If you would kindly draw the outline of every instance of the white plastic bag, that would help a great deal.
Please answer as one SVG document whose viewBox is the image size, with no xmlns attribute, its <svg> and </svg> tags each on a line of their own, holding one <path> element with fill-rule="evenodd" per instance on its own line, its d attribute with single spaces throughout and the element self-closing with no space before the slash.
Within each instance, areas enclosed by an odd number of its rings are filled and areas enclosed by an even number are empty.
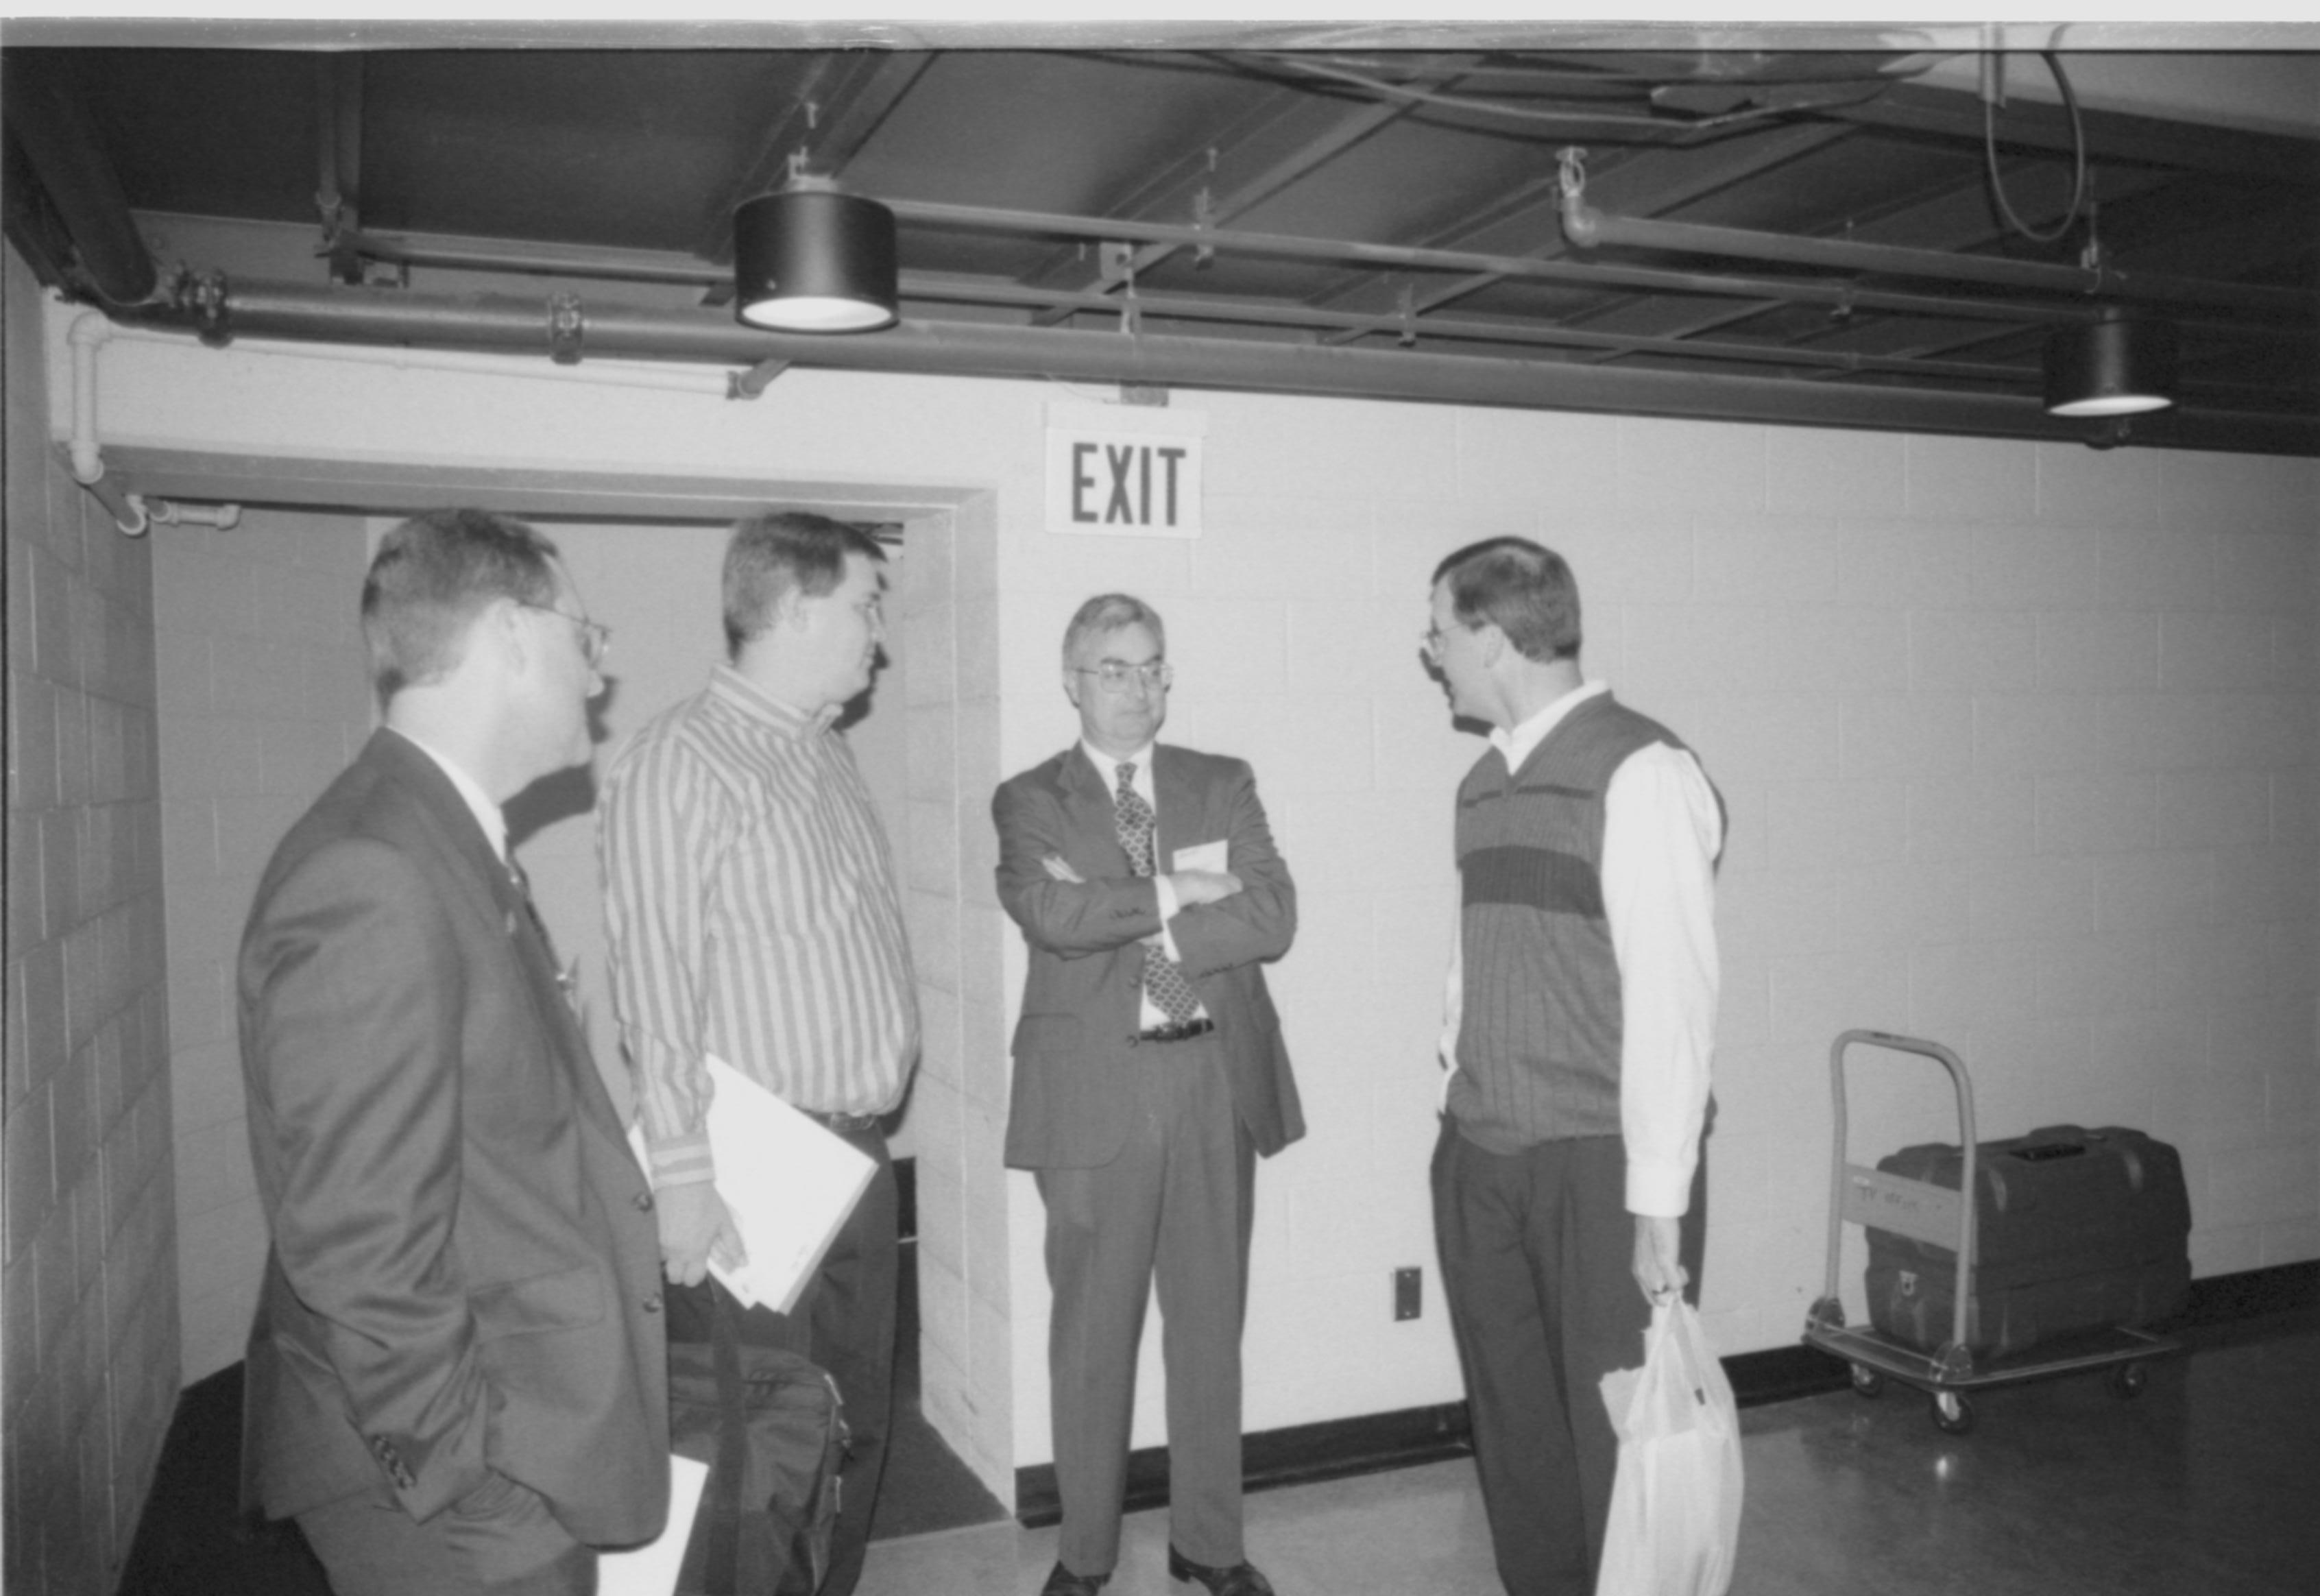
<svg viewBox="0 0 2320 1596">
<path fill-rule="evenodd" d="M 1617 1471 L 1596 1596 L 1724 1596 L 1733 1575 L 1744 1490 L 1744 1468 L 1736 1407 L 1732 1390 L 1692 1308 L 1680 1299 L 1654 1308 L 1642 1368 L 1612 1372 L 1601 1379 L 1602 1394 L 1619 1440 Z"/>
</svg>

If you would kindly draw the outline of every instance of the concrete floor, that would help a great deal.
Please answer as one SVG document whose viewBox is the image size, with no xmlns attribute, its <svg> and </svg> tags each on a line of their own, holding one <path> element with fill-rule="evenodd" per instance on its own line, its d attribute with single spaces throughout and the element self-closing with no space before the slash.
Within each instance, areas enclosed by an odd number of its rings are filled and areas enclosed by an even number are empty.
<svg viewBox="0 0 2320 1596">
<path fill-rule="evenodd" d="M 2320 1586 L 2320 1316 L 2308 1312 L 2208 1333 L 2185 1356 L 2156 1363 L 2138 1400 L 2114 1398 L 2098 1374 L 1997 1389 L 1976 1395 L 1977 1427 L 1961 1438 L 1936 1430 L 1921 1395 L 1899 1387 L 1872 1402 L 1845 1391 L 1744 1412 L 1747 1496 L 1734 1596 L 2315 1596 Z M 1500 1596 L 1472 1465 L 1464 1460 L 1254 1495 L 1247 1500 L 1251 1555 L 1285 1596 Z M 874 1544 L 858 1596 L 1033 1596 L 1054 1559 L 1056 1532 L 1002 1523 Z M 1109 1596 L 1201 1596 L 1165 1579 L 1165 1512 L 1133 1514 Z"/>
</svg>

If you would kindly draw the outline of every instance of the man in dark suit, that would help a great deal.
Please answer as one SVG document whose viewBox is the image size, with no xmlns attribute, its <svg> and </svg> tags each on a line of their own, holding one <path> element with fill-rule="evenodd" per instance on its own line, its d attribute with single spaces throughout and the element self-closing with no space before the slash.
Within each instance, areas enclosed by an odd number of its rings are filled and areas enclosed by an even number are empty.
<svg viewBox="0 0 2320 1596">
<path fill-rule="evenodd" d="M 1063 688 L 1081 717 L 1081 742 L 1001 785 L 995 796 L 999 896 L 1029 943 L 1029 968 L 1016 1041 L 1007 1163 L 1035 1171 L 1047 1213 L 1047 1263 L 1054 1297 L 1050 1352 L 1055 1459 L 1064 1512 L 1058 1559 L 1041 1596 L 1093 1596 L 1117 1563 L 1136 1363 L 1146 1301 L 1155 1280 L 1164 1325 L 1171 1486 L 1170 1573 L 1221 1596 L 1271 1596 L 1272 1585 L 1247 1562 L 1242 1538 L 1240 1347 L 1256 1155 L 1270 1156 L 1304 1133 L 1296 1089 L 1260 965 L 1284 953 L 1295 930 L 1294 891 L 1245 762 L 1156 744 L 1171 679 L 1160 616 L 1129 595 L 1101 594 L 1080 607 L 1064 638 Z"/>
<path fill-rule="evenodd" d="M 647 1182 L 630 1153 L 507 848 L 500 805 L 542 776 L 587 761 L 604 632 L 585 616 L 548 540 L 521 522 L 476 511 L 445 511 L 404 521 L 384 539 L 362 591 L 361 615 L 385 725 L 282 841 L 263 876 L 240 950 L 238 999 L 253 1159 L 273 1244 L 246 1365 L 245 1470 L 249 1495 L 273 1516 L 295 1515 L 340 1596 L 593 1592 L 598 1546 L 651 1539 L 666 1518 L 668 1442 L 657 1238 Z"/>
</svg>

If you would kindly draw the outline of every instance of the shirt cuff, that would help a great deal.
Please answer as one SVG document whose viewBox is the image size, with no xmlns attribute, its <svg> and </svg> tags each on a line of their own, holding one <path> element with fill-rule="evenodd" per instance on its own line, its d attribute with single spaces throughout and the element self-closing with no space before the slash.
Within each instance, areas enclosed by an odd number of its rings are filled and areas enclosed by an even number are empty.
<svg viewBox="0 0 2320 1596">
<path fill-rule="evenodd" d="M 1626 1205 L 1629 1212 L 1639 1216 L 1679 1218 L 1687 1212 L 1694 1169 L 1685 1165 L 1643 1162 L 1629 1158 L 1626 1180 Z"/>
<path fill-rule="evenodd" d="M 659 1144 L 647 1144 L 652 1184 L 657 1189 L 713 1181 L 715 1171 L 709 1141 L 705 1134 Z"/>
</svg>

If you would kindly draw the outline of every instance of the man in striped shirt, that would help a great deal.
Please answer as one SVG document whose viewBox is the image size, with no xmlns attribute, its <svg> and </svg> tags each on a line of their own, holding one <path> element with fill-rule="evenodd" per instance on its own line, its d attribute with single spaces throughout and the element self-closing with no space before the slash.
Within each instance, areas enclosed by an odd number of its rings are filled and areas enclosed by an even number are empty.
<svg viewBox="0 0 2320 1596">
<path fill-rule="evenodd" d="M 707 1340 L 708 1261 L 743 1262 L 738 1232 L 719 1192 L 704 1122 L 711 1094 L 704 1059 L 713 1054 L 859 1147 L 877 1162 L 874 1179 L 792 1315 L 754 1307 L 742 1319 L 743 1339 L 792 1347 L 830 1371 L 844 1400 L 852 1443 L 823 1593 L 846 1596 L 858 1580 L 889 1431 L 897 1282 L 897 1195 L 880 1120 L 901 1104 L 920 1040 L 913 976 L 886 836 L 847 742 L 832 722 L 869 685 L 882 630 L 883 553 L 867 534 L 817 515 L 768 512 L 736 526 L 721 577 L 728 662 L 714 667 L 706 688 L 648 721 L 610 767 L 599 807 L 613 1002 L 635 1082 L 656 1195 L 673 1339 Z"/>
</svg>

